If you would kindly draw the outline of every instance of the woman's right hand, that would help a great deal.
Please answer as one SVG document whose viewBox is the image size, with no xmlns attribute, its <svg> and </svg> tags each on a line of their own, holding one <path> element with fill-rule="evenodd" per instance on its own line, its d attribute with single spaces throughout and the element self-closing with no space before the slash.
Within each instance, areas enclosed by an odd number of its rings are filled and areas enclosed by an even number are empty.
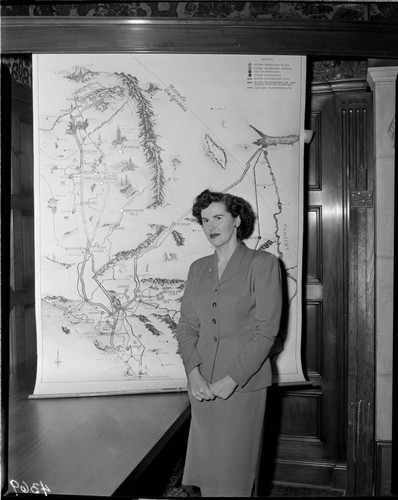
<svg viewBox="0 0 398 500">
<path fill-rule="evenodd" d="M 198 365 L 189 373 L 188 378 L 189 381 L 188 388 L 193 396 L 199 401 L 206 400 L 212 400 L 216 397 L 211 392 L 209 384 L 204 377 L 200 373 Z"/>
</svg>

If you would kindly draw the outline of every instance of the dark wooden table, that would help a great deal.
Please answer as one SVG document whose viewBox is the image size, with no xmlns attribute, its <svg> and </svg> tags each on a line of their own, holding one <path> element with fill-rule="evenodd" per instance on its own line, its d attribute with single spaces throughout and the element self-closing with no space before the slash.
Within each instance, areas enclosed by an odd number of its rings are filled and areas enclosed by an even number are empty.
<svg viewBox="0 0 398 500">
<path fill-rule="evenodd" d="M 27 389 L 11 380 L 9 397 L 8 444 L 8 492 L 14 492 L 12 485 L 20 485 L 19 494 L 27 487 L 33 494 L 45 484 L 52 494 L 111 496 L 125 480 L 141 474 L 189 417 L 190 409 L 187 393 L 167 393 L 47 399 L 29 399 Z"/>
</svg>

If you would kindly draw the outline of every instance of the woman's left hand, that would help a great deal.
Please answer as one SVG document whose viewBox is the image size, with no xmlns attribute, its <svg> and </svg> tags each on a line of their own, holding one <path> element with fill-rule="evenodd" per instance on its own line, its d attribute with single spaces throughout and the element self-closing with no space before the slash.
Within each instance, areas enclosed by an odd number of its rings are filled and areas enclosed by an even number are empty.
<svg viewBox="0 0 398 500">
<path fill-rule="evenodd" d="M 210 385 L 210 389 L 214 396 L 218 397 L 222 399 L 226 399 L 231 396 L 231 395 L 235 390 L 238 384 L 234 382 L 234 380 L 228 375 L 213 384 Z"/>
</svg>

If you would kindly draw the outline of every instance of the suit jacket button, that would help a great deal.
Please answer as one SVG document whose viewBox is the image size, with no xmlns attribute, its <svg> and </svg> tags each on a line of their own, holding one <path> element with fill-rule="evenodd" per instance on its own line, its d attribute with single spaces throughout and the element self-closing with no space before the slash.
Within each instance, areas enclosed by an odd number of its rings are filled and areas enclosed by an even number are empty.
<svg viewBox="0 0 398 500">
<path fill-rule="evenodd" d="M 217 337 L 214 337 L 214 341 L 217 342 L 218 338 L 217 340 Z"/>
<path fill-rule="evenodd" d="M 213 318 L 212 320 L 213 324 L 216 324 L 217 320 L 216 322 L 216 319 Z"/>
</svg>

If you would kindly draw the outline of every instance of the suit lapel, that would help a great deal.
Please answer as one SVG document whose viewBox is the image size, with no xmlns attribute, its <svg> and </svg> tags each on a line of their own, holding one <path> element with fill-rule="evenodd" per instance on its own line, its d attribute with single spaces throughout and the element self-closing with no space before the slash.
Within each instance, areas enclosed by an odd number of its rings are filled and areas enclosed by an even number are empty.
<svg viewBox="0 0 398 500">
<path fill-rule="evenodd" d="M 243 258 L 247 251 L 247 248 L 244 243 L 240 242 L 232 255 L 229 260 L 219 281 L 220 284 L 225 281 L 229 279 L 235 275 Z M 217 267 L 217 257 L 215 254 L 215 260 L 216 266 L 215 268 L 216 276 L 218 276 Z"/>
</svg>

